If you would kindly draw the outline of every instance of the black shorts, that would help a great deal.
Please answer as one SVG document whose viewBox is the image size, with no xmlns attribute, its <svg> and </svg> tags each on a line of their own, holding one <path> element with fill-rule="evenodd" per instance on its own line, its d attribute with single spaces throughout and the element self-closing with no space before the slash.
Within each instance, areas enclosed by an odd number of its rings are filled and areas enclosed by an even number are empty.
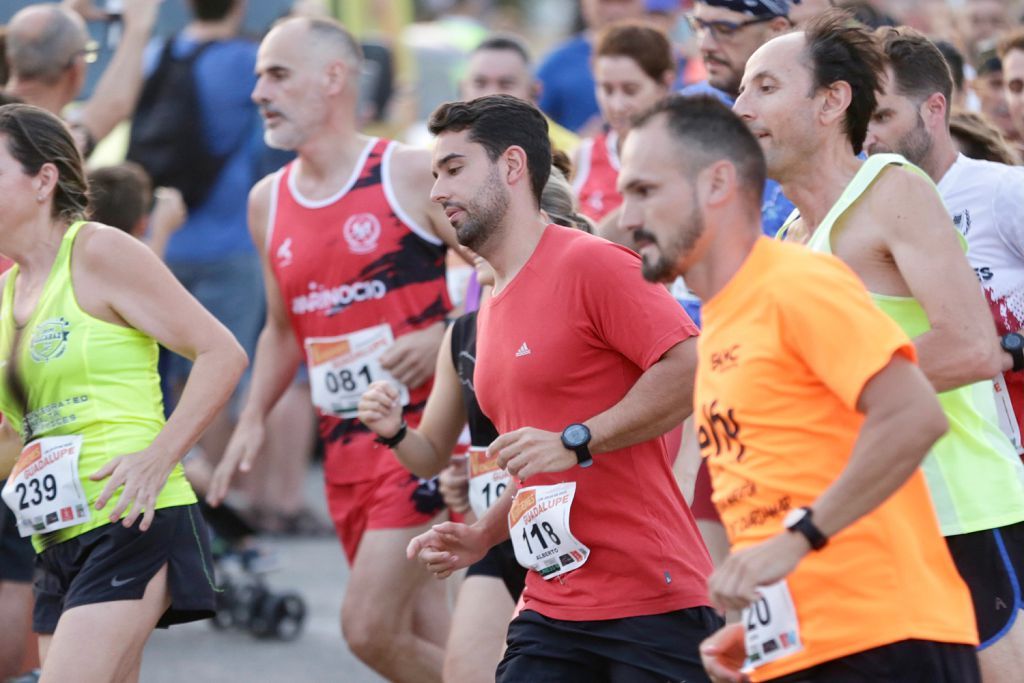
<svg viewBox="0 0 1024 683">
<path fill-rule="evenodd" d="M 720 628 L 724 622 L 710 607 L 697 607 L 662 614 L 600 621 L 569 621 L 550 619 L 532 610 L 524 610 L 509 626 L 506 652 L 497 669 L 496 683 L 662 683 L 668 681 L 693 683 L 710 681 L 701 664 L 699 648 L 701 642 Z"/>
<path fill-rule="evenodd" d="M 981 683 L 977 654 L 973 646 L 917 640 L 907 640 L 879 647 L 830 661 L 780 678 L 770 679 L 771 683 Z"/>
<path fill-rule="evenodd" d="M 19 583 L 28 583 L 32 582 L 35 554 L 30 537 L 21 537 L 17 529 L 17 523 L 12 511 L 0 501 L 0 581 L 7 581 Z M 6 481 L 0 481 L 1 489 Z"/>
<path fill-rule="evenodd" d="M 34 582 L 35 606 L 32 625 L 36 633 L 53 634 L 63 611 L 77 606 L 112 601 L 141 599 L 148 583 L 165 564 L 168 568 L 167 579 L 172 603 L 158 623 L 162 627 L 212 617 L 215 605 L 215 589 L 208 534 L 196 504 L 156 510 L 150 529 L 140 532 L 137 523 L 128 530 L 119 523 L 106 525 L 46 549 L 38 556 Z"/>
<path fill-rule="evenodd" d="M 466 574 L 467 578 L 475 575 L 496 577 L 503 581 L 514 602 L 518 601 L 524 588 L 527 569 L 521 566 L 516 560 L 512 541 L 508 540 L 491 548 L 483 558 L 469 567 Z"/>
<path fill-rule="evenodd" d="M 999 528 L 946 537 L 947 544 L 960 574 L 970 590 L 974 606 L 981 644 L 978 649 L 982 650 L 1001 639 L 1012 627 L 1024 603 L 1021 590 L 1024 579 L 1024 522 Z"/>
</svg>

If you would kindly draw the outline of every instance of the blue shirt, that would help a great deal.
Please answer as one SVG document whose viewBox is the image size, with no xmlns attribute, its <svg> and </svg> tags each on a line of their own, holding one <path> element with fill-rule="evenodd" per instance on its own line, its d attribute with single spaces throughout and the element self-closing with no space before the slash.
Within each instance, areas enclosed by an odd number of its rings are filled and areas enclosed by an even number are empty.
<svg viewBox="0 0 1024 683">
<path fill-rule="evenodd" d="M 199 100 L 205 143 L 212 152 L 220 155 L 227 154 L 228 158 L 205 201 L 190 211 L 187 222 L 170 240 L 166 254 L 167 263 L 211 263 L 237 255 L 256 252 L 247 228 L 247 199 L 249 191 L 256 181 L 260 159 L 267 152 L 262 140 L 262 127 L 256 106 L 249 98 L 257 80 L 254 74 L 257 44 L 242 37 L 218 42 L 210 46 L 194 63 L 195 81 Z M 173 50 L 176 56 L 185 56 L 198 45 L 195 41 L 180 35 L 175 38 Z M 147 54 L 148 72 L 154 70 L 163 46 L 155 43 Z"/>
<path fill-rule="evenodd" d="M 551 52 L 539 67 L 537 75 L 543 86 L 539 102 L 539 106 L 550 118 L 570 130 L 577 131 L 593 117 L 600 116 L 595 93 L 596 86 L 591 70 L 590 61 L 593 47 L 588 40 L 581 35 L 564 43 Z"/>
</svg>

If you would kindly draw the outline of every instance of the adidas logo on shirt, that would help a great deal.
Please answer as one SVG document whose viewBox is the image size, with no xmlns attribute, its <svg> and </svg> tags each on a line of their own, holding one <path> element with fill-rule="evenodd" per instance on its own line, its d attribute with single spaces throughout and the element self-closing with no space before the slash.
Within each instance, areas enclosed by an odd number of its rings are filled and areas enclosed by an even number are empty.
<svg viewBox="0 0 1024 683">
<path fill-rule="evenodd" d="M 522 357 L 531 354 L 531 351 L 524 341 L 521 346 L 518 350 L 515 355 L 517 357 Z"/>
</svg>

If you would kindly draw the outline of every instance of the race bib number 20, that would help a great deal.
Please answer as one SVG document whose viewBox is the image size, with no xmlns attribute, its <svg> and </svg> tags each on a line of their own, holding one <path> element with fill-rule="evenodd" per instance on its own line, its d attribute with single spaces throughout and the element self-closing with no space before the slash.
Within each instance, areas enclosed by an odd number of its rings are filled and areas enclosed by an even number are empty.
<svg viewBox="0 0 1024 683">
<path fill-rule="evenodd" d="M 45 437 L 31 442 L 23 450 L 0 495 L 15 515 L 19 533 L 23 537 L 38 533 L 47 533 L 88 521 L 90 517 L 90 510 L 78 473 L 78 465 L 82 441 L 82 436 Z"/>
<path fill-rule="evenodd" d="M 751 605 L 743 609 L 741 618 L 745 632 L 745 644 L 747 657 L 744 666 L 745 672 L 799 651 L 803 649 L 796 609 L 786 582 L 780 582 L 758 588 L 761 598 Z"/>
<path fill-rule="evenodd" d="M 344 418 L 356 418 L 359 399 L 373 381 L 388 380 L 399 388 L 401 406 L 407 406 L 410 399 L 408 390 L 380 365 L 380 358 L 395 343 L 390 325 L 383 324 L 336 337 L 324 338 L 306 338 L 305 344 L 313 403 L 321 413 Z"/>
</svg>

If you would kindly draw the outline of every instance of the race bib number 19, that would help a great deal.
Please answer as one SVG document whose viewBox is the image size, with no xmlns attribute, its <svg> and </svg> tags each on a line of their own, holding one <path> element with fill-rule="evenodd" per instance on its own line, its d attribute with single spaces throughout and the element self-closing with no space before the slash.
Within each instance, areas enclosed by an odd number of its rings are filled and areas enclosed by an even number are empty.
<svg viewBox="0 0 1024 683">
<path fill-rule="evenodd" d="M 497 501 L 510 483 L 511 478 L 507 471 L 500 468 L 497 461 L 497 456 L 488 457 L 487 448 L 471 447 L 468 454 L 467 466 L 469 471 L 469 500 L 471 508 L 478 519 Z"/>
<path fill-rule="evenodd" d="M 19 533 L 23 537 L 38 533 L 47 533 L 89 521 L 91 512 L 78 474 L 78 464 L 81 450 L 82 436 L 45 437 L 31 442 L 23 450 L 0 495 L 16 517 Z"/>
<path fill-rule="evenodd" d="M 795 607 L 786 582 L 781 582 L 758 588 L 762 596 L 758 601 L 743 609 L 741 618 L 745 632 L 746 660 L 744 664 L 745 672 L 799 651 L 803 649 Z"/>
<path fill-rule="evenodd" d="M 313 403 L 321 413 L 344 418 L 356 418 L 359 399 L 373 381 L 387 380 L 399 388 L 401 406 L 407 406 L 410 399 L 408 389 L 381 367 L 380 358 L 395 342 L 390 325 L 383 324 L 344 335 L 328 338 L 306 338 L 305 344 Z"/>
<path fill-rule="evenodd" d="M 547 580 L 578 569 L 585 563 L 591 551 L 573 536 L 569 527 L 570 511 L 576 488 L 576 482 L 566 482 L 557 485 L 528 487 L 518 491 L 509 512 L 509 527 L 516 558 L 520 565 L 537 572 Z"/>
</svg>

